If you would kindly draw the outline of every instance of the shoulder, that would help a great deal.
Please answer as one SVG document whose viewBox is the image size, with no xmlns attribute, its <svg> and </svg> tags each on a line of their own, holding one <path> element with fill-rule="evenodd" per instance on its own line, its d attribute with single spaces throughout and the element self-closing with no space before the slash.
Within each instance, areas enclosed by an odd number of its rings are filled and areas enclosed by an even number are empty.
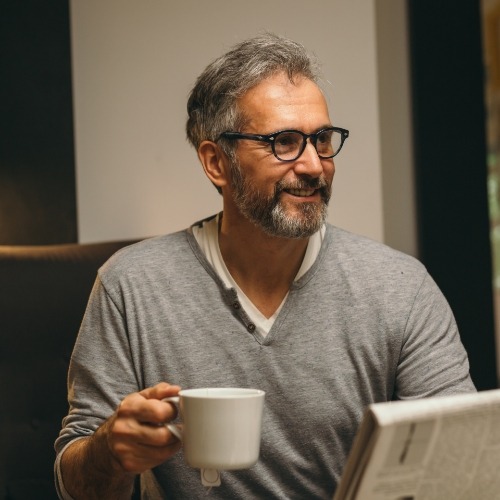
<svg viewBox="0 0 500 500">
<path fill-rule="evenodd" d="M 112 256 L 105 265 L 106 267 L 123 266 L 127 266 L 138 261 L 144 263 L 144 259 L 150 260 L 161 259 L 167 256 L 176 254 L 185 250 L 188 244 L 187 239 L 188 230 L 181 231 L 146 239 L 128 246 L 121 249 Z"/>
<path fill-rule="evenodd" d="M 329 250 L 347 260 L 351 259 L 356 261 L 359 264 L 365 262 L 375 265 L 380 262 L 384 263 L 389 262 L 407 265 L 416 269 L 424 269 L 423 264 L 414 257 L 392 248 L 387 245 L 364 236 L 352 233 L 343 229 L 328 224 L 326 236 L 328 243 Z"/>
<path fill-rule="evenodd" d="M 388 280 L 412 280 L 415 286 L 422 282 L 428 274 L 424 265 L 414 257 L 392 248 L 384 244 L 363 236 L 352 233 L 328 224 L 325 242 L 325 263 L 334 269 L 348 276 L 363 279 L 367 283 L 383 285 Z"/>
<path fill-rule="evenodd" d="M 193 260 L 196 260 L 194 248 L 196 244 L 189 230 L 184 230 L 177 232 L 147 239 L 123 248 L 114 254 L 99 270 L 99 277 L 104 284 L 109 286 L 117 282 L 134 282 L 138 280 L 143 281 L 149 278 L 156 278 L 162 275 L 167 275 L 173 271 L 178 272 L 193 266 Z"/>
</svg>

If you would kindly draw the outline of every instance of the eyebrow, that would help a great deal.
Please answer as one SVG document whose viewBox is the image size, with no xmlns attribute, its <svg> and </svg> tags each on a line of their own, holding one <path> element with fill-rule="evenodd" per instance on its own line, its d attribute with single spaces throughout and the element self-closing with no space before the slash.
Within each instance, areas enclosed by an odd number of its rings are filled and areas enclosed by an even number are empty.
<svg viewBox="0 0 500 500">
<path fill-rule="evenodd" d="M 273 131 L 264 133 L 256 134 L 253 135 L 270 135 L 275 134 L 280 132 L 293 130 L 298 131 L 305 133 L 304 131 L 299 128 L 288 127 L 290 128 L 284 128 L 276 129 Z M 326 124 L 325 124 L 318 127 L 312 132 L 310 133 L 315 133 L 326 128 L 334 127 L 335 126 L 330 123 Z"/>
</svg>

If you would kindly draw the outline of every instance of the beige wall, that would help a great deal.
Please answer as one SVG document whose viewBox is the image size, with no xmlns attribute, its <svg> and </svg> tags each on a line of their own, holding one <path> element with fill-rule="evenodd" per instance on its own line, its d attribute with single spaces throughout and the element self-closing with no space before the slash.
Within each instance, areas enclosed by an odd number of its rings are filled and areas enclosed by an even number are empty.
<svg viewBox="0 0 500 500">
<path fill-rule="evenodd" d="M 326 91 L 334 124 L 350 129 L 351 135 L 336 162 L 337 168 L 329 219 L 334 224 L 390 244 L 410 253 L 415 253 L 408 115 L 404 2 L 396 0 L 320 0 L 310 3 L 295 0 L 253 1 L 218 0 L 173 2 L 165 0 L 71 0 L 79 236 L 81 242 L 150 236 L 179 229 L 220 209 L 220 197 L 205 177 L 195 154 L 184 139 L 185 105 L 188 92 L 197 76 L 209 62 L 236 42 L 264 30 L 274 31 L 299 41 L 316 54 L 323 63 Z"/>
<path fill-rule="evenodd" d="M 400 0 L 376 0 L 376 7 L 377 58 L 379 122 L 379 134 L 381 157 L 383 219 L 384 223 L 384 243 L 417 257 L 417 240 L 414 173 L 412 156 L 410 88 L 409 75 L 410 71 L 405 2 Z"/>
</svg>

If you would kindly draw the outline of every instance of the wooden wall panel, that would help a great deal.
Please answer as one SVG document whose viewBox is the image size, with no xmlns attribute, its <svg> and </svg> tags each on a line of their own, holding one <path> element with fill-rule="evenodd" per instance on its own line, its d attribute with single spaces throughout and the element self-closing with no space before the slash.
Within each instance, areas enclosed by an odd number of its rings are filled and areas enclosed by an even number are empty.
<svg viewBox="0 0 500 500">
<path fill-rule="evenodd" d="M 71 72 L 71 55 L 69 29 L 69 9 L 67 0 L 50 0 L 50 2 L 3 0 L 0 9 L 0 244 L 43 244 L 76 242 L 77 234 Z"/>
</svg>

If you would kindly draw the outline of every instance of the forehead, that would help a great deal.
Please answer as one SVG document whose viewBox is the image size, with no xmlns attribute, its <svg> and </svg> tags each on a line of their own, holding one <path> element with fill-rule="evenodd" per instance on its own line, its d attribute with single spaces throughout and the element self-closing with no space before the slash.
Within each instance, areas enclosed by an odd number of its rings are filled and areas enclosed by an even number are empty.
<svg viewBox="0 0 500 500">
<path fill-rule="evenodd" d="M 286 74 L 281 73 L 268 78 L 252 88 L 238 100 L 239 107 L 248 121 L 245 131 L 264 133 L 289 128 L 296 128 L 306 132 L 313 131 L 320 127 L 330 124 L 328 109 L 324 95 L 316 83 L 307 78 L 298 76 L 291 82 Z"/>
</svg>

